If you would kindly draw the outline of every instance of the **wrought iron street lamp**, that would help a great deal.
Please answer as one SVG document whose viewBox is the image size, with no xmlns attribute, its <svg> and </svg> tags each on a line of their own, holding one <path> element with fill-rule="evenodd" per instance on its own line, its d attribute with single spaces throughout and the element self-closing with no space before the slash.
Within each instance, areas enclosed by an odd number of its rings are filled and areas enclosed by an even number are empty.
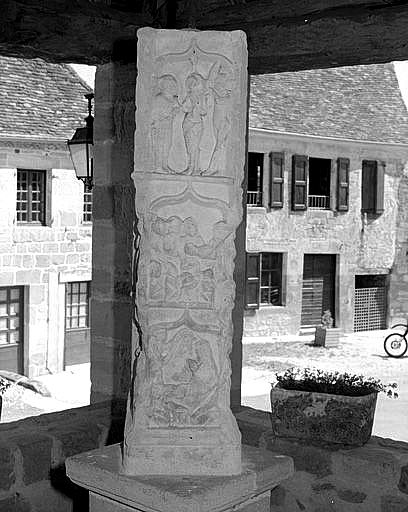
<svg viewBox="0 0 408 512">
<path fill-rule="evenodd" d="M 87 190 L 91 190 L 93 185 L 93 126 L 94 118 L 92 115 L 92 101 L 94 97 L 94 93 L 89 93 L 84 95 L 88 102 L 88 115 L 85 119 L 86 125 L 85 127 L 77 128 L 72 138 L 67 142 L 73 164 L 77 178 L 83 181 Z"/>
</svg>

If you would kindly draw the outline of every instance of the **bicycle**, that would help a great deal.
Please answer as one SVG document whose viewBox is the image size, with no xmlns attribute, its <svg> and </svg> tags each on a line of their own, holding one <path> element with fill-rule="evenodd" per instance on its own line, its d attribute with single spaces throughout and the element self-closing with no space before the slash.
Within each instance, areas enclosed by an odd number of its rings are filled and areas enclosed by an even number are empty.
<svg viewBox="0 0 408 512">
<path fill-rule="evenodd" d="M 396 332 L 390 334 L 385 338 L 384 343 L 384 349 L 388 356 L 396 358 L 400 358 L 407 352 L 408 346 L 408 342 L 406 336 L 408 333 L 408 325 L 402 324 L 397 324 L 392 326 L 392 330 L 398 327 L 404 327 L 404 332 L 403 334 Z"/>
</svg>

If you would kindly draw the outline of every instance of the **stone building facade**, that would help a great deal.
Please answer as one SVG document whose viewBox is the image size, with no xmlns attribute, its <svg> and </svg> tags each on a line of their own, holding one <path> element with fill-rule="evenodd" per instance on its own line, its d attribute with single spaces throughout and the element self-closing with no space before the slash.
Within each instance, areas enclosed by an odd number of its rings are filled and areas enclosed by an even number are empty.
<svg viewBox="0 0 408 512">
<path fill-rule="evenodd" d="M 38 59 L 30 61 L 1 57 L 0 64 L 3 79 L 0 88 L 0 103 L 2 107 L 0 118 L 0 369 L 32 376 L 60 371 L 70 364 L 89 361 L 89 307 L 91 272 L 91 193 L 85 193 L 83 183 L 76 179 L 66 142 L 77 127 L 82 126 L 86 111 L 84 96 L 90 90 L 68 66 L 46 63 Z"/>
<path fill-rule="evenodd" d="M 346 332 L 384 328 L 406 318 L 407 276 L 407 231 L 406 206 L 407 202 L 408 120 L 392 64 L 386 64 L 255 77 L 252 84 L 250 119 L 247 224 L 247 305 L 244 331 L 247 336 L 265 335 L 273 337 L 298 334 L 301 328 L 319 324 L 323 311 L 329 309 L 336 325 Z"/>
</svg>

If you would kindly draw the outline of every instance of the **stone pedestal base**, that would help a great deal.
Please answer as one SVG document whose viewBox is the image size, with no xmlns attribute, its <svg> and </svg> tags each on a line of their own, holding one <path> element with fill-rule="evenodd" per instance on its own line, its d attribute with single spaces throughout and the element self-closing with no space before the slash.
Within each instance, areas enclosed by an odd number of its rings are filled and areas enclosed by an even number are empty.
<svg viewBox="0 0 408 512">
<path fill-rule="evenodd" d="M 90 512 L 214 512 L 237 510 L 248 512 L 270 512 L 269 491 L 293 474 L 293 463 L 290 457 L 274 455 L 270 452 L 242 445 L 242 472 L 238 475 L 223 477 L 201 477 L 127 476 L 121 473 L 121 445 L 113 445 L 105 448 L 85 453 L 66 459 L 67 474 L 72 481 L 90 491 Z"/>
<path fill-rule="evenodd" d="M 210 475 L 214 476 L 240 474 L 241 470 L 241 456 L 240 445 L 217 442 L 210 444 L 210 440 L 198 446 L 190 445 L 177 445 L 135 446 L 127 448 L 126 455 L 123 459 L 123 472 L 131 476 L 142 475 L 168 475 L 181 476 L 188 474 L 199 476 Z"/>
</svg>

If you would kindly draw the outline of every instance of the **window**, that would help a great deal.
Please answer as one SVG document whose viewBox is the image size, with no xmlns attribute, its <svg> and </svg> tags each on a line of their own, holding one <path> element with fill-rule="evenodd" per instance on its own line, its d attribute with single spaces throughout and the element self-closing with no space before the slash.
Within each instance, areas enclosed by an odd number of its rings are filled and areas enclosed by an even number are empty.
<svg viewBox="0 0 408 512">
<path fill-rule="evenodd" d="M 17 170 L 17 221 L 22 222 L 28 222 L 44 224 L 45 220 L 45 171 L 39 171 Z"/>
<path fill-rule="evenodd" d="M 51 191 L 51 174 L 43 170 L 39 171 L 17 169 L 17 196 L 16 205 L 17 221 L 23 223 L 29 223 L 43 225 L 50 225 L 51 221 L 51 211 L 50 207 Z"/>
<path fill-rule="evenodd" d="M 0 346 L 14 344 L 18 344 L 21 340 L 21 332 L 22 324 L 21 320 L 22 310 L 22 299 L 23 295 L 21 287 L 0 287 Z"/>
<path fill-rule="evenodd" d="M 363 213 L 378 215 L 384 212 L 384 172 L 385 164 L 375 161 L 363 160 L 362 165 L 362 195 L 361 197 L 362 205 L 361 209 Z"/>
<path fill-rule="evenodd" d="M 83 222 L 91 222 L 92 220 L 92 200 L 93 198 L 92 193 L 92 189 L 91 189 L 84 184 L 83 199 Z"/>
<path fill-rule="evenodd" d="M 248 155 L 248 181 L 247 204 L 249 206 L 262 206 L 263 169 L 263 163 L 264 155 L 261 153 L 257 153 L 250 152 Z"/>
<path fill-rule="evenodd" d="M 66 329 L 72 329 L 85 328 L 89 327 L 89 281 L 84 281 L 80 282 L 72 282 L 66 284 Z"/>
<path fill-rule="evenodd" d="M 331 159 L 313 158 L 309 158 L 309 172 L 308 195 L 308 207 L 314 209 L 330 209 L 330 186 L 331 164 Z"/>
<path fill-rule="evenodd" d="M 332 160 L 328 159 L 310 157 L 303 155 L 293 155 L 292 160 L 292 210 L 305 210 L 308 208 L 316 210 L 328 210 L 335 204 L 331 197 L 332 185 L 331 181 L 332 167 Z M 345 158 L 337 158 L 337 197 L 336 206 L 338 211 L 347 211 L 349 198 L 349 159 Z"/>
<path fill-rule="evenodd" d="M 246 307 L 249 309 L 255 309 L 262 305 L 282 305 L 282 273 L 283 253 L 278 253 L 268 252 L 266 253 L 247 253 L 246 276 L 247 281 L 246 286 Z"/>
</svg>

